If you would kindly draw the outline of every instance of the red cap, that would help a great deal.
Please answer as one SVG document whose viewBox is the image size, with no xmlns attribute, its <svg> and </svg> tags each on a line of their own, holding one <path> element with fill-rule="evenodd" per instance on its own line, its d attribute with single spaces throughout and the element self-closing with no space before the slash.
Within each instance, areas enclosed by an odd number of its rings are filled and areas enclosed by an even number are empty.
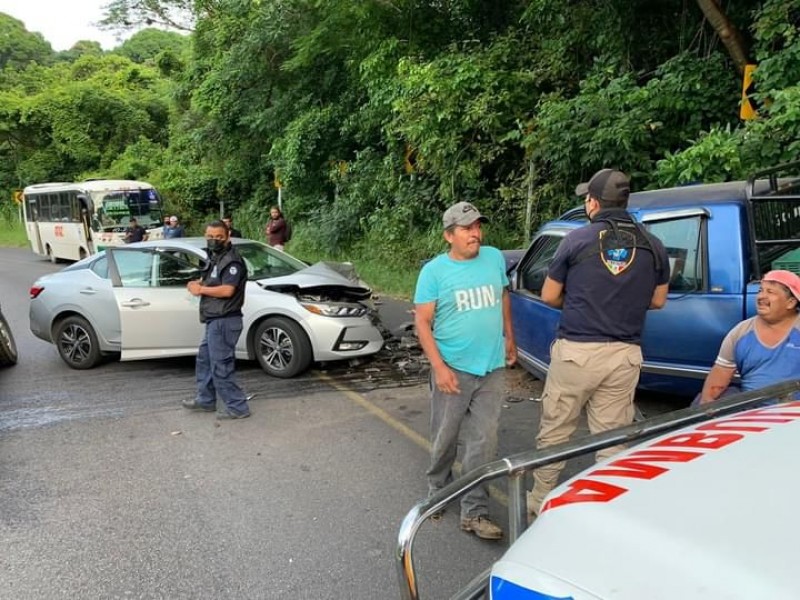
<svg viewBox="0 0 800 600">
<path fill-rule="evenodd" d="M 787 287 L 795 298 L 800 302 L 800 276 L 788 270 L 774 270 L 767 273 L 762 277 L 762 281 L 770 281 L 779 283 Z"/>
</svg>

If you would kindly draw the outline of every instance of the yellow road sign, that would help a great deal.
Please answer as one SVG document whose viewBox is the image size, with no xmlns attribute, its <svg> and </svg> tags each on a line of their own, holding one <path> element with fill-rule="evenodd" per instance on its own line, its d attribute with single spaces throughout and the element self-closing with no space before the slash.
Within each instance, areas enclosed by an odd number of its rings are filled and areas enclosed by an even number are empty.
<svg viewBox="0 0 800 600">
<path fill-rule="evenodd" d="M 756 64 L 749 64 L 745 66 L 743 78 L 742 96 L 741 100 L 740 117 L 743 120 L 751 120 L 758 117 L 757 106 L 754 96 L 755 92 L 755 87 L 752 79 L 752 75 L 756 68 Z"/>
<path fill-rule="evenodd" d="M 13 193 L 13 201 L 18 204 L 21 204 L 23 200 L 23 194 L 22 190 L 15 190 Z"/>
</svg>

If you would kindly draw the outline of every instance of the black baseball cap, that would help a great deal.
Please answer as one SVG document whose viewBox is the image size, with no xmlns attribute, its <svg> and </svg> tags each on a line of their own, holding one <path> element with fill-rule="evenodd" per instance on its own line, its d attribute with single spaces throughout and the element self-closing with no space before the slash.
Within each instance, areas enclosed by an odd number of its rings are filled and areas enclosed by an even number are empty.
<svg viewBox="0 0 800 600">
<path fill-rule="evenodd" d="M 628 200 L 630 193 L 630 181 L 627 175 L 620 171 L 608 168 L 605 168 L 594 174 L 589 181 L 578 185 L 575 190 L 576 195 L 581 196 L 588 194 L 597 199 L 610 202 L 620 202 Z"/>
</svg>

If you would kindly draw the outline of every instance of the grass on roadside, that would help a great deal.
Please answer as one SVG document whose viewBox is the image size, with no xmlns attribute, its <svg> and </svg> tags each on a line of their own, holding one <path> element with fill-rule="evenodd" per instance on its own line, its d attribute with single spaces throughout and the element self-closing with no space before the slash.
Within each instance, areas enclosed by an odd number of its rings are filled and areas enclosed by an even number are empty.
<svg viewBox="0 0 800 600">
<path fill-rule="evenodd" d="M 318 253 L 313 253 L 301 245 L 294 247 L 292 243 L 287 246 L 287 251 L 310 263 L 321 260 L 348 261 L 354 264 L 357 272 L 377 293 L 407 300 L 411 299 L 419 269 L 406 266 L 398 260 L 395 264 L 387 265 L 386 261 L 366 256 L 350 256 L 346 257 L 324 256 Z M 23 224 L 19 222 L 16 216 L 8 217 L 0 215 L 0 247 L 28 247 L 27 235 Z"/>
<path fill-rule="evenodd" d="M 318 251 L 311 250 L 304 244 L 290 242 L 287 246 L 287 252 L 309 263 L 320 261 L 350 262 L 354 265 L 358 274 L 376 293 L 386 295 L 400 299 L 408 300 L 412 298 L 415 284 L 420 268 L 411 268 L 400 263 L 387 265 L 386 261 L 378 258 L 359 255 L 341 256 L 326 255 Z"/>
<path fill-rule="evenodd" d="M 27 235 L 23 224 L 15 217 L 7 218 L 0 218 L 0 247 L 24 247 L 28 245 Z"/>
</svg>

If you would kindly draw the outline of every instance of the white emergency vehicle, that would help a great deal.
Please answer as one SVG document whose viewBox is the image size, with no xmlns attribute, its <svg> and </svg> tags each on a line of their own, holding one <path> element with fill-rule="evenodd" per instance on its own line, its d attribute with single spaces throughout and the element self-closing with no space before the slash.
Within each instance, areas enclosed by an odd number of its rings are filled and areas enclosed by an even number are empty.
<svg viewBox="0 0 800 600">
<path fill-rule="evenodd" d="M 490 580 L 491 600 L 795 600 L 800 598 L 800 547 L 797 542 L 800 487 L 795 450 L 800 450 L 800 401 L 728 415 L 655 438 L 592 467 L 555 489 L 546 500 L 540 515 L 492 568 Z"/>
</svg>

